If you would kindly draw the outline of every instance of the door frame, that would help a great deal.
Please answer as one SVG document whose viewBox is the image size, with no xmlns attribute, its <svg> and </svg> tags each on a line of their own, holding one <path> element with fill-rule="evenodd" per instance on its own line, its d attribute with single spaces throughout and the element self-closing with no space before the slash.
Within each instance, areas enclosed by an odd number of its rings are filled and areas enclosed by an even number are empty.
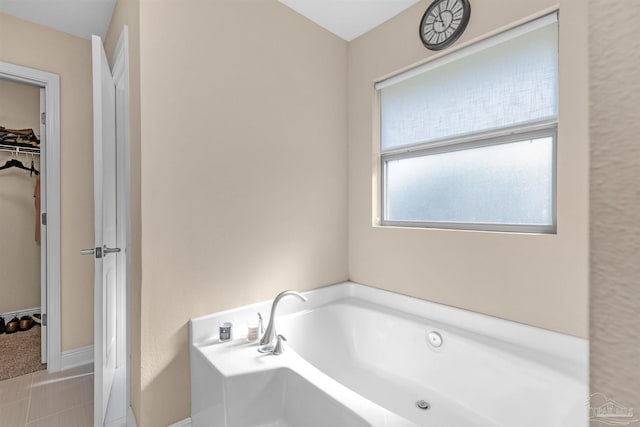
<svg viewBox="0 0 640 427">
<path fill-rule="evenodd" d="M 46 339 L 47 367 L 48 372 L 58 372 L 61 368 L 61 322 L 60 299 L 60 264 L 61 252 L 60 239 L 61 235 L 60 228 L 60 82 L 59 75 L 48 72 L 6 62 L 0 61 L 0 78 L 8 80 L 32 85 L 45 89 L 45 110 L 46 114 L 45 139 L 47 145 L 44 159 L 41 155 L 41 163 L 45 165 L 42 184 L 46 197 L 42 197 L 41 213 L 46 213 L 46 225 L 41 226 L 41 232 L 46 234 L 46 241 L 44 250 L 45 256 L 41 260 L 41 268 L 45 270 L 44 281 L 41 285 L 41 290 L 46 290 L 47 301 L 46 306 L 40 310 L 46 309 L 47 335 Z"/>
<path fill-rule="evenodd" d="M 42 231 L 42 218 L 39 218 L 40 226 L 40 254 L 41 258 L 40 265 L 40 287 L 41 315 L 46 314 L 47 297 L 47 273 L 46 262 L 41 261 L 47 259 L 47 251 L 46 247 L 47 241 L 47 233 Z M 46 140 L 46 89 L 40 86 L 39 91 L 39 99 L 40 145 L 40 171 L 42 175 L 46 175 L 46 149 L 47 145 Z M 47 335 L 48 331 L 47 322 L 41 322 L 41 363 L 47 363 Z M 46 177 L 41 176 L 40 181 L 40 199 L 39 203 L 40 211 L 42 211 L 42 206 L 46 206 Z"/>
</svg>

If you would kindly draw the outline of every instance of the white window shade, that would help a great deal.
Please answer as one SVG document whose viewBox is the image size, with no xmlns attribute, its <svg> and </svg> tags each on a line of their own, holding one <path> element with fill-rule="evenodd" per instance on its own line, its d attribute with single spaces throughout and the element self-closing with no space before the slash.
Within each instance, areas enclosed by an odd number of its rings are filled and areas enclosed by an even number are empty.
<svg viewBox="0 0 640 427">
<path fill-rule="evenodd" d="M 474 45 L 453 54 L 445 60 L 429 63 L 377 85 L 381 96 L 381 148 L 383 152 L 406 146 L 416 145 L 521 125 L 557 119 L 558 26 L 554 15 L 552 20 L 548 17 L 483 41 L 484 49 L 474 49 Z"/>
</svg>

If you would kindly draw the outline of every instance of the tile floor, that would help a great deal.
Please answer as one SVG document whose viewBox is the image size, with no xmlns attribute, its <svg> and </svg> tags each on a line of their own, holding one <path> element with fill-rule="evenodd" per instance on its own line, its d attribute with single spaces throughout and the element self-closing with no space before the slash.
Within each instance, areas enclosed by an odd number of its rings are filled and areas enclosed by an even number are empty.
<svg viewBox="0 0 640 427">
<path fill-rule="evenodd" d="M 85 427 L 93 425 L 93 365 L 86 365 L 51 374 L 46 371 L 40 371 L 0 382 L 0 427 Z"/>
</svg>

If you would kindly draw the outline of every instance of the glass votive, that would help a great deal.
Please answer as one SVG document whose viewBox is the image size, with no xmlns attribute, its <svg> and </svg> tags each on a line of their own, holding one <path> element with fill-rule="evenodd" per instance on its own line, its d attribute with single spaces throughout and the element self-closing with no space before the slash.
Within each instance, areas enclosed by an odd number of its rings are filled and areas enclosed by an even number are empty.
<svg viewBox="0 0 640 427">
<path fill-rule="evenodd" d="M 232 338 L 232 326 L 233 326 L 231 322 L 225 322 L 219 325 L 219 339 L 221 342 L 231 340 Z"/>
</svg>

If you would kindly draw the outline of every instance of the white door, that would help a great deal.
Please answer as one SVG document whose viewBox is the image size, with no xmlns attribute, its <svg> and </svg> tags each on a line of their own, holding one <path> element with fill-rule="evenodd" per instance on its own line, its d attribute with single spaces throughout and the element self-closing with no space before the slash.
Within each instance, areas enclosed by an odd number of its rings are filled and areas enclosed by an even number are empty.
<svg viewBox="0 0 640 427">
<path fill-rule="evenodd" d="M 94 158 L 95 254 L 94 313 L 94 427 L 103 426 L 112 386 L 116 365 L 116 295 L 117 273 L 115 252 L 120 251 L 116 247 L 117 230 L 116 225 L 116 147 L 115 86 L 100 37 L 92 36 L 94 140 Z"/>
</svg>

